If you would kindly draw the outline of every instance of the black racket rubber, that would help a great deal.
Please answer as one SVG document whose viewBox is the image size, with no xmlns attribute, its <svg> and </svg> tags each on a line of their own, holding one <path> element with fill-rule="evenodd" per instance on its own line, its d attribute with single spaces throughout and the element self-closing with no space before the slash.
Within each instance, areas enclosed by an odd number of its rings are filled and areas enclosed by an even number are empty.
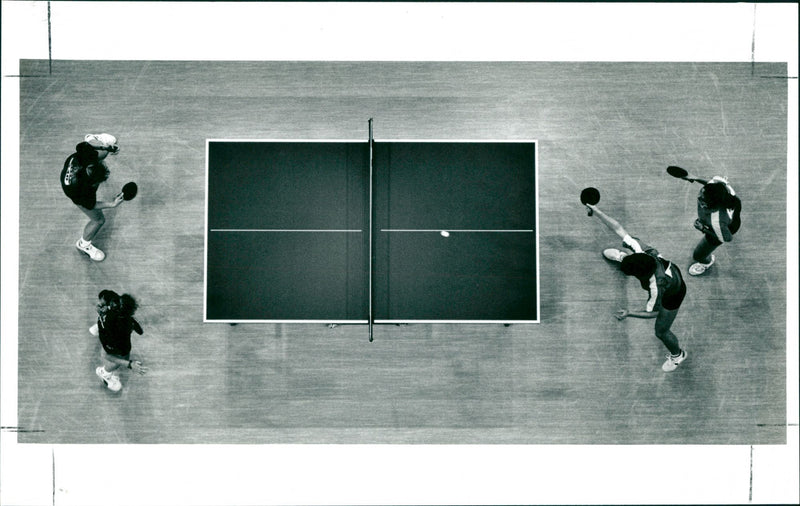
<svg viewBox="0 0 800 506">
<path fill-rule="evenodd" d="M 666 170 L 672 176 L 678 178 L 684 178 L 688 175 L 688 171 L 680 167 L 676 166 L 668 166 Z"/>
<path fill-rule="evenodd" d="M 596 188 L 592 187 L 588 187 L 583 189 L 580 195 L 580 200 L 582 204 L 586 204 L 595 205 L 600 201 L 600 193 Z"/>
<path fill-rule="evenodd" d="M 136 196 L 138 192 L 138 188 L 135 182 L 130 182 L 125 184 L 122 188 L 123 198 L 125 200 L 132 200 Z"/>
<path fill-rule="evenodd" d="M 599 190 L 593 187 L 588 187 L 583 189 L 580 195 L 580 200 L 582 204 L 586 204 L 595 205 L 600 202 L 600 195 Z M 594 211 L 590 208 L 587 213 L 588 216 L 592 216 Z"/>
</svg>

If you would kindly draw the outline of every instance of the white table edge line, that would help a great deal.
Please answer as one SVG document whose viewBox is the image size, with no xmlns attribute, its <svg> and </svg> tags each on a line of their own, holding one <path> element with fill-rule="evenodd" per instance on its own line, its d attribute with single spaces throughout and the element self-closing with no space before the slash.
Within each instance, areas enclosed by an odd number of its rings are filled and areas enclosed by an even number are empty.
<svg viewBox="0 0 800 506">
<path fill-rule="evenodd" d="M 381 232 L 434 232 L 438 233 L 443 231 L 452 232 L 488 232 L 523 233 L 533 233 L 534 229 L 460 229 L 441 228 L 437 229 L 381 229 Z"/>
<path fill-rule="evenodd" d="M 359 233 L 363 232 L 362 230 L 350 229 L 210 229 L 209 232 L 282 232 L 327 232 L 350 233 Z"/>
</svg>

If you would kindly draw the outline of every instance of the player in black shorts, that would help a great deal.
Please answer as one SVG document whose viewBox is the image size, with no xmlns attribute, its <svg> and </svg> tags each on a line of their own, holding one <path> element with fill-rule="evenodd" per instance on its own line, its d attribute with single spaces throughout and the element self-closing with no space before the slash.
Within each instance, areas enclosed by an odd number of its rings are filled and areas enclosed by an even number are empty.
<svg viewBox="0 0 800 506">
<path fill-rule="evenodd" d="M 99 337 L 101 344 L 101 357 L 102 365 L 96 368 L 96 373 L 110 390 L 117 392 L 122 388 L 120 377 L 113 372 L 123 366 L 143 375 L 147 372 L 147 368 L 139 361 L 130 359 L 131 346 L 131 333 L 143 334 L 143 329 L 133 316 L 138 306 L 135 299 L 126 293 L 121 296 L 110 290 L 104 290 L 99 293 L 97 307 L 98 319 L 96 324 L 90 328 L 90 334 Z"/>
<path fill-rule="evenodd" d="M 111 202 L 97 200 L 96 193 L 100 184 L 108 178 L 110 172 L 104 160 L 109 153 L 116 154 L 119 150 L 116 139 L 108 134 L 86 135 L 85 140 L 76 146 L 76 151 L 66 159 L 60 177 L 62 188 L 64 192 L 81 211 L 89 217 L 90 221 L 85 227 L 82 236 L 76 244 L 76 248 L 90 257 L 93 261 L 102 261 L 105 257 L 104 252 L 92 245 L 92 241 L 105 222 L 105 218 L 102 209 L 118 207 L 123 201 L 122 193 L 117 194 Z"/>
<path fill-rule="evenodd" d="M 741 201 L 726 179 L 720 176 L 714 176 L 711 180 L 707 181 L 700 179 L 693 180 L 704 185 L 699 192 L 697 209 L 698 215 L 694 226 L 704 234 L 693 251 L 694 262 L 689 269 L 689 275 L 698 276 L 706 272 L 715 262 L 714 250 L 724 243 L 732 241 L 741 224 Z"/>
<path fill-rule="evenodd" d="M 648 318 L 655 318 L 655 334 L 670 352 L 661 368 L 666 372 L 674 371 L 686 358 L 687 352 L 681 349 L 677 338 L 671 328 L 686 293 L 686 287 L 680 271 L 676 265 L 660 256 L 655 249 L 630 236 L 620 224 L 593 205 L 585 204 L 602 222 L 623 239 L 623 245 L 632 252 L 622 251 L 613 248 L 604 250 L 603 254 L 607 259 L 620 263 L 621 270 L 627 275 L 634 276 L 639 280 L 642 288 L 648 291 L 649 297 L 643 310 L 619 309 L 614 316 L 621 321 L 627 317 Z"/>
</svg>

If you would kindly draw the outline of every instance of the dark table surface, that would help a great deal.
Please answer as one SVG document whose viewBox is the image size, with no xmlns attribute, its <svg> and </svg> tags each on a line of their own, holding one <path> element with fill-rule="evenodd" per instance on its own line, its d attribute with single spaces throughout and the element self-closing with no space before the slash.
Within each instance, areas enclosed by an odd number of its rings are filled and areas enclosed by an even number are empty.
<svg viewBox="0 0 800 506">
<path fill-rule="evenodd" d="M 372 298 L 372 316 L 377 323 L 421 321 L 534 321 L 538 319 L 535 148 L 532 142 L 449 141 L 445 142 L 395 141 L 374 143 L 372 185 L 370 189 L 369 144 L 362 141 L 308 142 L 214 142 L 209 142 L 206 250 L 206 319 L 212 321 L 316 321 L 366 323 L 370 317 L 370 294 Z M 372 192 L 373 210 L 368 207 Z"/>
</svg>

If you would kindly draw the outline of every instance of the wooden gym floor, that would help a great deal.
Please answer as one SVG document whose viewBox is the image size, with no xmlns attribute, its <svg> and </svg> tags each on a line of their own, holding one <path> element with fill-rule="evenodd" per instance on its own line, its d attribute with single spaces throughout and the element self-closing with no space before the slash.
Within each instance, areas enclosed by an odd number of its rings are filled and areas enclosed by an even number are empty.
<svg viewBox="0 0 800 506">
<path fill-rule="evenodd" d="M 782 444 L 786 441 L 786 224 L 787 83 L 784 63 L 459 63 L 56 61 L 27 60 L 21 63 L 20 91 L 19 368 L 18 418 L 20 443 L 350 443 Z M 526 325 L 436 325 L 376 326 L 374 343 L 368 343 L 366 326 L 328 327 L 316 324 L 202 324 L 205 164 L 206 138 L 335 139 L 366 138 L 369 117 L 374 118 L 375 137 L 386 139 L 538 139 L 538 167 L 541 323 Z M 642 306 L 647 293 L 600 257 L 601 249 L 620 244 L 616 237 L 578 204 L 578 192 L 587 185 L 602 191 L 601 208 L 681 267 L 687 277 L 688 295 L 673 328 L 690 356 L 672 375 L 659 370 L 666 351 L 653 334 L 653 320 L 614 320 L 615 309 Z M 139 197 L 105 213 L 108 221 L 94 242 L 108 254 L 104 263 L 92 263 L 73 246 L 87 220 L 63 194 L 57 179 L 64 160 L 86 133 L 108 132 L 119 137 L 122 153 L 109 159 L 112 175 L 99 193 L 109 198 L 129 179 L 139 183 Z M 134 338 L 134 354 L 151 368 L 147 377 L 123 376 L 124 390 L 116 396 L 103 388 L 95 374 L 100 344 L 89 333 L 97 292 L 106 288 L 138 297 L 145 336 Z M 698 233 L 693 227 L 698 186 L 671 178 L 663 170 L 672 163 L 704 176 L 726 175 L 743 200 L 743 224 L 733 243 L 722 246 L 710 273 L 698 280 L 686 274 Z"/>
</svg>

